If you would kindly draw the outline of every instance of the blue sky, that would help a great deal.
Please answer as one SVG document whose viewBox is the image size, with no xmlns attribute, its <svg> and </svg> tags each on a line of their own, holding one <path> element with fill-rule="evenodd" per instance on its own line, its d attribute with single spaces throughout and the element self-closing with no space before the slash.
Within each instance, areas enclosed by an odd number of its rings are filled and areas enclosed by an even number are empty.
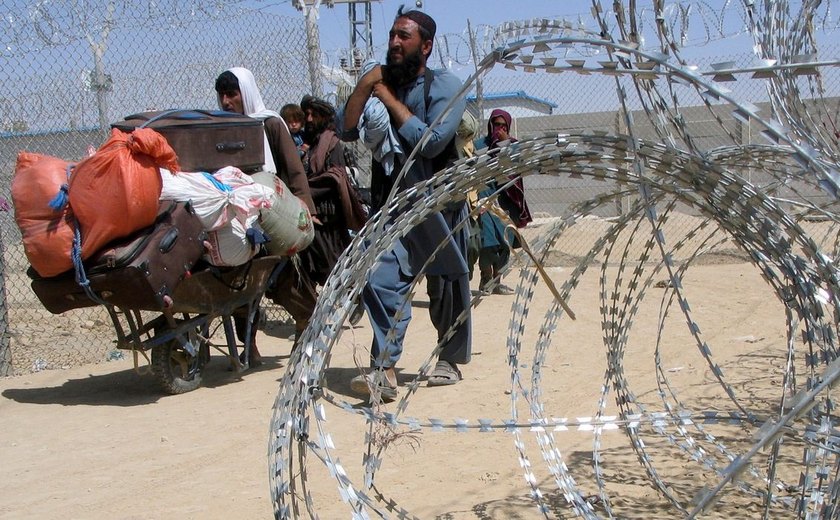
<svg viewBox="0 0 840 520">
<path fill-rule="evenodd" d="M 738 0 L 667 0 L 666 16 L 671 33 L 679 39 L 682 46 L 681 57 L 699 63 L 704 71 L 713 63 L 751 56 L 753 41 L 745 29 L 742 2 Z M 543 17 L 581 21 L 589 30 L 596 27 L 591 11 L 591 1 L 551 0 L 423 0 L 422 9 L 438 22 L 438 35 L 465 34 L 468 19 L 479 35 L 482 28 L 494 27 L 503 22 Z M 332 9 L 323 4 L 319 9 L 319 28 L 323 58 L 327 66 L 335 66 L 335 56 L 345 55 L 334 51 L 350 47 L 350 34 L 347 4 L 336 4 Z M 384 0 L 371 3 L 373 38 L 377 58 L 384 59 L 384 47 L 393 18 L 400 5 L 413 6 L 414 0 Z M 535 83 L 524 86 L 501 79 L 486 87 L 499 92 L 526 89 L 530 95 L 557 103 L 562 111 L 577 103 L 574 99 L 564 99 L 560 93 L 539 83 L 553 80 L 540 77 Z M 651 48 L 657 44 L 650 0 L 637 0 L 637 12 L 641 14 L 641 33 Z M 251 0 L 252 4 L 276 14 L 303 18 L 304 14 L 293 7 L 291 0 Z M 444 65 L 464 79 L 474 72 L 473 64 L 457 59 Z M 591 96 L 615 101 L 613 82 L 598 81 L 599 87 L 606 85 L 606 91 L 590 92 Z M 600 0 L 613 37 L 617 37 L 611 1 Z M 836 25 L 834 13 L 824 4 L 817 14 L 816 21 L 827 19 Z M 836 32 L 829 37 L 834 44 L 820 50 L 834 58 L 839 47 Z M 580 83 L 588 88 L 594 82 L 568 75 L 563 77 L 566 86 Z M 792 18 L 797 16 L 801 3 L 793 0 L 789 3 Z M 357 8 L 357 15 L 361 20 L 364 11 L 361 3 Z M 462 57 L 464 48 L 455 53 Z"/>
<path fill-rule="evenodd" d="M 589 17 L 588 2 L 574 2 L 566 0 L 494 0 L 475 1 L 454 0 L 423 0 L 422 10 L 434 18 L 438 26 L 438 33 L 459 33 L 465 28 L 468 17 L 475 24 L 495 25 L 513 19 L 523 19 L 540 16 L 569 16 L 578 13 L 585 17 Z M 332 9 L 322 5 L 319 10 L 319 24 L 322 48 L 329 49 L 348 47 L 350 35 L 348 19 L 348 6 L 344 4 L 336 4 Z M 373 23 L 374 45 L 386 44 L 388 30 L 399 6 L 405 4 L 407 8 L 414 5 L 414 0 L 383 0 L 371 3 Z M 278 2 L 263 2 L 271 11 L 286 15 L 303 17 L 303 13 L 296 10 L 290 0 Z M 360 5 L 356 7 L 359 18 L 363 17 L 364 8 Z"/>
<path fill-rule="evenodd" d="M 423 0 L 423 10 L 434 18 L 438 25 L 438 34 L 461 33 L 466 28 L 468 19 L 473 26 L 494 26 L 506 21 L 527 19 L 537 17 L 558 17 L 576 21 L 580 19 L 589 27 L 594 27 L 590 1 L 551 0 Z M 706 27 L 720 25 L 720 13 L 723 6 L 728 6 L 722 22 L 727 33 L 737 32 L 742 26 L 740 2 L 731 0 L 682 0 L 681 4 L 689 14 L 689 41 L 699 42 L 706 39 Z M 348 19 L 348 5 L 336 4 L 332 9 L 323 4 L 319 9 L 319 24 L 322 50 L 328 50 L 349 47 L 350 35 Z M 414 1 L 396 0 L 384 0 L 371 3 L 374 46 L 385 45 L 393 17 L 400 5 L 413 6 Z M 291 0 L 263 0 L 254 2 L 272 12 L 303 18 L 303 13 L 294 8 Z M 678 21 L 682 14 L 675 2 L 670 1 L 672 20 Z M 651 1 L 641 0 L 636 4 L 639 10 L 650 9 Z M 358 17 L 362 19 L 364 10 L 361 4 L 357 6 Z M 611 8 L 612 2 L 602 2 L 605 11 Z"/>
<path fill-rule="evenodd" d="M 552 0 L 423 0 L 423 9 L 438 21 L 438 37 L 445 35 L 451 37 L 436 46 L 451 53 L 440 57 L 444 65 L 464 80 L 476 70 L 464 35 L 468 20 L 479 33 L 503 22 L 543 17 L 581 21 L 590 29 L 594 28 L 590 1 Z M 684 0 L 678 5 L 675 0 L 667 0 L 667 17 L 673 25 L 672 32 L 679 33 L 683 14 L 689 13 L 683 56 L 707 69 L 709 64 L 730 59 L 735 55 L 750 55 L 752 46 L 749 36 L 742 33 L 743 28 L 741 0 Z M 586 89 L 588 99 L 602 98 L 605 111 L 615 104 L 615 85 L 604 78 L 586 78 L 571 74 L 563 74 L 563 89 L 556 88 L 555 75 L 528 75 L 526 84 L 520 75 L 509 75 L 501 68 L 485 78 L 484 93 L 495 93 L 525 90 L 528 95 L 556 103 L 560 111 L 579 110 L 580 99 L 576 94 Z M 17 69 L 5 67 L 0 76 L 27 73 L 38 69 L 40 63 L 54 61 L 53 72 L 61 67 L 62 81 L 76 86 L 83 83 L 91 66 L 87 44 L 80 40 L 71 44 L 82 49 L 68 60 L 66 47 L 43 53 L 21 53 L 13 56 Z M 335 8 L 321 7 L 319 22 L 323 64 L 335 70 L 338 59 L 347 55 L 338 49 L 347 49 L 349 41 L 348 4 L 336 4 Z M 372 3 L 374 56 L 383 60 L 388 31 L 399 5 L 414 6 L 414 0 L 385 0 Z M 303 26 L 304 14 L 293 7 L 291 0 L 242 0 L 225 5 L 255 9 L 299 20 Z M 36 93 L 44 107 L 50 106 L 55 97 L 54 79 L 46 78 L 46 87 L 35 77 Z M 648 35 L 648 43 L 653 44 L 651 0 L 638 0 L 638 10 L 646 13 L 642 33 Z M 832 45 L 820 46 L 820 58 L 829 59 L 840 57 L 840 29 L 830 36 Z M 827 17 L 836 25 L 835 15 L 829 8 L 835 4 L 824 2 L 817 15 L 817 23 Z M 68 92 L 66 103 L 80 112 L 89 101 Z M 128 63 L 143 46 L 129 46 L 134 51 L 124 55 L 109 53 L 109 61 L 119 60 Z M 17 11 L 35 0 L 12 0 L 5 4 L 6 9 L 16 6 Z M 277 38 L 267 45 L 274 49 L 286 45 L 282 31 L 277 31 Z M 8 106 L 15 98 L 0 100 L 0 116 L 14 112 Z M 138 93 L 139 98 L 159 95 L 159 91 Z M 202 41 L 220 36 L 209 30 Z M 600 0 L 605 9 L 612 7 L 612 1 Z M 33 117 L 23 113 L 21 119 L 36 120 L 43 116 Z M 169 0 L 179 6 L 189 6 L 182 0 Z M 714 28 L 719 25 L 724 25 L 723 36 Z M 142 27 L 137 27 L 138 39 L 143 37 Z M 435 58 L 432 65 L 439 68 L 442 64 Z M 64 1 L 47 4 L 64 7 Z M 605 92 L 591 90 L 595 84 Z M 359 4 L 357 13 L 362 17 L 363 9 Z M 200 90 L 194 96 L 208 96 Z M 612 25 L 613 15 L 606 16 Z M 103 3 L 111 0 L 92 0 Z M 20 106 L 34 106 L 28 102 Z M 727 6 L 721 21 L 721 12 Z M 830 85 L 840 85 L 836 80 Z"/>
<path fill-rule="evenodd" d="M 504 22 L 544 17 L 561 18 L 576 22 L 580 21 L 589 29 L 595 28 L 590 1 L 549 0 L 423 0 L 422 10 L 433 17 L 438 25 L 438 36 L 446 34 L 465 34 L 468 19 L 476 33 Z M 667 12 L 675 25 L 672 32 L 678 33 L 682 14 L 689 11 L 685 43 L 686 47 L 699 46 L 697 53 L 704 56 L 711 54 L 722 55 L 733 52 L 749 52 L 751 45 L 748 35 L 732 36 L 743 31 L 742 9 L 738 0 L 682 0 L 682 11 L 677 2 L 671 1 Z M 322 51 L 326 65 L 334 66 L 335 49 L 347 49 L 350 45 L 350 29 L 347 4 L 336 4 L 332 9 L 322 0 L 318 21 Z M 415 0 L 385 0 L 371 3 L 373 42 L 380 60 L 384 59 L 384 46 L 387 42 L 387 35 L 399 6 L 414 7 Z M 304 19 L 304 14 L 293 7 L 292 0 L 253 0 L 253 4 L 273 13 Z M 654 40 L 651 0 L 638 0 L 637 10 L 647 22 L 643 24 L 641 32 Z M 473 66 L 464 62 L 445 65 L 464 79 L 474 71 Z M 613 2 L 601 1 L 608 23 L 614 24 L 614 16 L 610 11 Z M 707 28 L 723 25 L 724 40 L 720 33 Z M 361 19 L 364 13 L 363 4 L 357 4 L 357 16 Z"/>
</svg>

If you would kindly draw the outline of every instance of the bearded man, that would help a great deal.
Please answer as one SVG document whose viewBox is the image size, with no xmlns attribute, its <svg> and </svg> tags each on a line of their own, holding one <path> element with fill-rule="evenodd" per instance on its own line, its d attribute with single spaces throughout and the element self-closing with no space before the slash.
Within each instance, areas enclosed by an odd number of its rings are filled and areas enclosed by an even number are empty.
<svg viewBox="0 0 840 520">
<path fill-rule="evenodd" d="M 366 212 L 347 179 L 344 147 L 334 130 L 335 109 L 327 101 L 308 95 L 303 97 L 300 104 L 305 116 L 303 139 L 308 148 L 302 159 L 319 220 L 315 225 L 315 234 L 312 244 L 300 253 L 301 267 L 312 281 L 323 286 L 341 254 L 350 243 L 351 239 L 349 231 L 360 231 L 367 217 Z"/>
<path fill-rule="evenodd" d="M 468 236 L 465 226 L 453 234 L 453 229 L 468 216 L 465 203 L 453 203 L 444 211 L 432 214 L 410 231 L 380 257 L 363 290 L 363 301 L 374 331 L 371 353 L 371 371 L 351 380 L 351 390 L 361 394 L 379 395 L 383 401 L 394 400 L 398 394 L 395 366 L 401 355 L 407 327 L 411 317 L 411 304 L 407 301 L 410 285 L 434 252 L 434 257 L 425 271 L 430 302 L 430 315 L 442 345 L 438 361 L 426 384 L 432 386 L 456 384 L 462 377 L 458 366 L 469 362 L 471 354 L 470 294 L 466 257 Z M 436 24 L 430 16 L 415 10 L 404 11 L 401 6 L 390 30 L 386 65 L 374 67 L 360 79 L 344 107 L 343 138 L 347 140 L 359 139 L 358 124 L 366 102 L 372 96 L 379 99 L 387 108 L 391 124 L 407 157 L 417 145 L 425 132 L 463 87 L 460 80 L 448 71 L 428 69 L 426 65 L 433 46 Z M 431 130 L 432 136 L 419 150 L 414 162 L 400 182 L 398 189 L 403 190 L 432 177 L 454 150 L 454 138 L 466 106 L 465 98 L 459 97 L 449 114 Z M 396 164 L 392 175 L 386 175 L 380 164 L 374 162 L 372 174 L 372 209 L 380 209 L 403 165 Z M 463 312 L 466 319 L 457 320 Z M 453 335 L 445 339 L 451 328 Z"/>
</svg>

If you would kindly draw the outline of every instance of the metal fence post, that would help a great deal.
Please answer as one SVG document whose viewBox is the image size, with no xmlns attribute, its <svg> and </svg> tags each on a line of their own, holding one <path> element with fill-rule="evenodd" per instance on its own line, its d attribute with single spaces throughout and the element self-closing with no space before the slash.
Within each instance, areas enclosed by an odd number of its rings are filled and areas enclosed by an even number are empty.
<svg viewBox="0 0 840 520">
<path fill-rule="evenodd" d="M 322 97 L 321 80 L 321 69 L 320 71 L 321 56 L 319 40 L 319 28 L 317 22 L 317 7 L 309 6 L 305 8 L 306 10 L 306 34 L 309 71 L 312 95 L 318 97 Z"/>
<path fill-rule="evenodd" d="M 0 377 L 13 375 L 12 352 L 11 354 L 7 301 L 6 295 L 5 270 L 5 259 L 2 233 L 0 233 Z"/>
</svg>

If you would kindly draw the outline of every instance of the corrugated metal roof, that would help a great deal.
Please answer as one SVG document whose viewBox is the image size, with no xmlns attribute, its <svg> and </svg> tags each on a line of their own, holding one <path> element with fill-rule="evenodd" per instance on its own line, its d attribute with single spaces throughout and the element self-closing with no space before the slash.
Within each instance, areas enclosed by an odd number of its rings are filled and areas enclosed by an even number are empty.
<svg viewBox="0 0 840 520">
<path fill-rule="evenodd" d="M 510 107 L 516 107 L 523 108 L 547 115 L 551 115 L 553 111 L 558 105 L 549 101 L 529 95 L 524 91 L 520 90 L 518 91 L 487 93 L 483 94 L 482 109 L 490 109 Z M 468 106 L 477 108 L 477 99 L 475 93 L 466 97 Z"/>
</svg>

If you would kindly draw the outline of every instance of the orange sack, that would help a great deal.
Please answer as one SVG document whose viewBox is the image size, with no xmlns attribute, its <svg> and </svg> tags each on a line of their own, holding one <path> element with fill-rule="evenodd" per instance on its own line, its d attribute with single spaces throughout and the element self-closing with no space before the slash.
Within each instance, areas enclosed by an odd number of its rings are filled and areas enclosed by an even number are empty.
<svg viewBox="0 0 840 520">
<path fill-rule="evenodd" d="M 87 259 L 109 242 L 129 235 L 152 224 L 157 216 L 162 182 L 158 167 L 164 167 L 173 172 L 179 171 L 176 154 L 164 137 L 152 129 L 139 128 L 129 133 L 114 129 L 109 139 L 90 157 L 78 163 L 69 183 L 69 202 L 80 226 L 82 237 L 82 259 Z"/>
<path fill-rule="evenodd" d="M 49 204 L 59 193 L 62 185 L 67 183 L 67 170 L 69 163 L 57 158 L 29 152 L 19 152 L 14 175 L 11 186 L 11 194 L 14 205 L 16 222 L 21 231 L 24 251 L 32 267 L 42 277 L 56 276 L 72 268 L 71 252 L 74 233 L 72 214 L 66 204 L 62 209 L 56 210 L 52 209 Z"/>
</svg>

